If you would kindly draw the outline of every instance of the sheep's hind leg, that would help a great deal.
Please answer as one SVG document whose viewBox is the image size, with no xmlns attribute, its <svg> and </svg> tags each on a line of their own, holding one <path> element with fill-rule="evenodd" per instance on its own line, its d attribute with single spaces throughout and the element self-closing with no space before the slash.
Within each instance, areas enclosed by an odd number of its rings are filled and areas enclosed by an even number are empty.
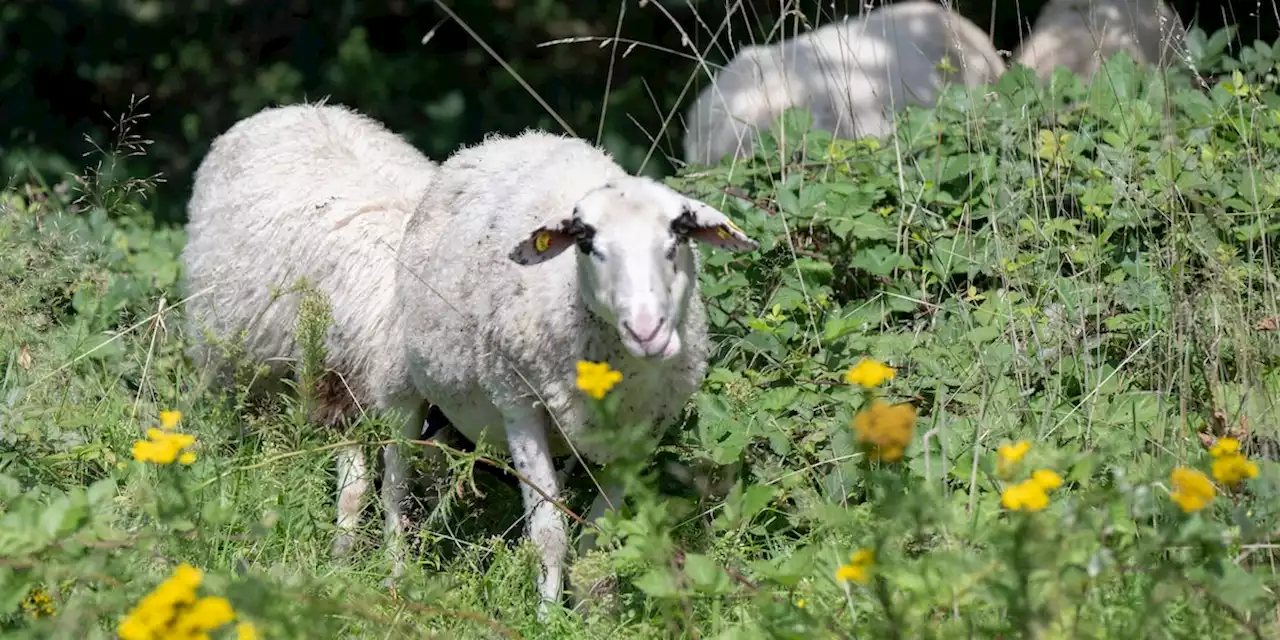
<svg viewBox="0 0 1280 640">
<path fill-rule="evenodd" d="M 369 488 L 369 475 L 366 458 L 361 446 L 357 444 L 338 449 L 336 457 L 337 475 L 337 519 L 336 523 L 338 531 L 333 544 L 332 553 L 333 557 L 346 557 L 354 546 L 364 498 Z"/>
<path fill-rule="evenodd" d="M 508 444 L 515 470 L 522 476 L 521 489 L 529 536 L 540 552 L 541 562 L 537 586 L 541 601 L 538 612 L 539 619 L 545 619 L 550 605 L 558 602 L 563 585 L 567 537 L 565 521 L 559 507 L 545 498 L 560 502 L 560 490 L 546 435 L 546 420 L 541 410 L 530 410 L 516 414 L 504 415 L 505 427 Z M 534 488 L 530 483 L 537 486 L 541 491 Z"/>
<path fill-rule="evenodd" d="M 624 488 L 622 484 L 616 481 L 606 479 L 602 484 L 601 492 L 594 500 L 585 520 L 590 525 L 594 525 L 597 519 L 601 517 L 610 509 L 617 510 L 621 509 L 625 496 Z M 579 557 L 583 556 L 596 547 L 596 534 L 591 526 L 585 526 L 578 541 L 577 552 Z"/>
</svg>

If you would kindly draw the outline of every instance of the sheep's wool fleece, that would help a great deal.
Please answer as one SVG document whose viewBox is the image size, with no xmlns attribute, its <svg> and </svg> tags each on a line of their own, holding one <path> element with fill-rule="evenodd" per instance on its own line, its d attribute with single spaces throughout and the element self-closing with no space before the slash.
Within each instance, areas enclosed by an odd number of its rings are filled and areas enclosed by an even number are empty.
<svg viewBox="0 0 1280 640">
<path fill-rule="evenodd" d="M 575 203 L 590 190 L 628 175 L 604 152 L 581 140 L 532 130 L 517 137 L 491 136 L 480 145 L 460 150 L 441 165 L 437 181 L 409 223 L 400 254 L 396 293 L 402 305 L 404 338 L 410 375 L 420 395 L 440 407 L 455 427 L 475 441 L 483 429 L 486 441 L 502 451 L 506 446 L 502 412 L 527 410 L 540 403 L 555 419 L 546 429 L 553 455 L 566 455 L 562 432 L 586 458 L 605 463 L 619 452 L 580 440 L 590 415 L 582 392 L 576 388 L 576 364 L 579 360 L 606 361 L 625 376 L 610 395 L 620 395 L 619 422 L 664 427 L 676 418 L 705 375 L 708 350 L 704 309 L 696 286 L 691 286 L 683 322 L 678 329 L 684 348 L 667 362 L 639 361 L 624 350 L 614 327 L 598 320 L 583 304 L 578 287 L 578 252 L 573 249 L 538 265 L 522 266 L 507 257 L 513 247 L 546 221 L 572 216 Z"/>
<path fill-rule="evenodd" d="M 300 357 L 295 338 L 299 293 L 272 297 L 273 288 L 290 288 L 300 276 L 328 296 L 334 319 L 327 338 L 328 366 L 340 374 L 361 405 L 376 401 L 371 391 L 394 383 L 372 379 L 385 370 L 404 370 L 386 358 L 399 358 L 402 350 L 386 348 L 393 301 L 395 253 L 415 204 L 434 177 L 438 166 L 376 121 L 339 105 L 305 104 L 266 109 L 237 123 L 217 139 L 196 173 L 194 189 L 188 207 L 188 242 L 182 254 L 187 295 L 198 295 L 188 303 L 186 315 L 194 360 L 221 368 L 216 351 L 202 342 L 205 328 L 222 341 L 245 331 L 243 346 L 250 359 L 270 364 L 275 378 L 286 372 L 286 360 Z"/>
<path fill-rule="evenodd" d="M 1087 81 L 1099 70 L 1106 59 L 1121 51 L 1126 51 L 1136 63 L 1168 67 L 1179 61 L 1187 33 L 1176 12 L 1161 0 L 1051 0 L 1042 9 L 1029 38 L 1016 53 L 1015 62 L 1031 67 L 1041 79 L 1048 79 L 1060 64 Z"/>
<path fill-rule="evenodd" d="M 813 115 L 813 125 L 843 138 L 886 135 L 892 131 L 892 113 L 910 103 L 932 107 L 945 80 L 973 87 L 993 83 L 1006 68 L 986 33 L 964 17 L 933 2 L 913 1 L 881 6 L 859 19 L 845 18 L 796 37 L 769 45 L 743 47 L 702 92 L 688 112 L 684 154 L 686 162 L 715 163 L 727 154 L 749 155 L 759 130 L 767 129 L 789 107 L 807 107 Z M 945 55 L 958 75 L 938 69 Z"/>
</svg>

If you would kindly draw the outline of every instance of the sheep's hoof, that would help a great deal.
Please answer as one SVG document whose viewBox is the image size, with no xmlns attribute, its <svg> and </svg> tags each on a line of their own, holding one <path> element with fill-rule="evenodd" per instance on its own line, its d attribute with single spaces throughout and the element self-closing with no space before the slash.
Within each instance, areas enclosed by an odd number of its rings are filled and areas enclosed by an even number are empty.
<svg viewBox="0 0 1280 640">
<path fill-rule="evenodd" d="M 571 569 L 569 595 L 573 610 L 586 619 L 596 616 L 617 616 L 620 612 L 619 598 L 617 592 L 617 575 L 610 566 L 606 554 L 596 552 L 588 554 L 578 560 Z"/>
<path fill-rule="evenodd" d="M 606 575 L 580 587 L 575 587 L 572 591 L 572 596 L 574 603 L 573 609 L 586 620 L 594 615 L 605 616 L 617 616 L 619 612 L 619 604 L 617 594 L 617 580 L 615 575 Z"/>
<path fill-rule="evenodd" d="M 342 533 L 337 536 L 332 544 L 331 554 L 333 558 L 340 559 L 348 557 L 355 545 L 356 541 L 355 535 L 350 533 Z"/>
</svg>

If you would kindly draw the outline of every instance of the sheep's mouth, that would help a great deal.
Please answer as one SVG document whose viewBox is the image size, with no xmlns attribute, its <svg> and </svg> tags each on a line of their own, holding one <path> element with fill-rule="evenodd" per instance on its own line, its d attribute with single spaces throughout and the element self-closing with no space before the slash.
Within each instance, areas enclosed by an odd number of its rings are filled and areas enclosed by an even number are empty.
<svg viewBox="0 0 1280 640">
<path fill-rule="evenodd" d="M 678 354 L 680 347 L 680 342 L 676 336 L 675 330 L 665 327 L 647 340 L 638 340 L 624 328 L 620 328 L 620 334 L 623 345 L 632 356 L 641 359 L 657 359 L 666 360 Z"/>
</svg>

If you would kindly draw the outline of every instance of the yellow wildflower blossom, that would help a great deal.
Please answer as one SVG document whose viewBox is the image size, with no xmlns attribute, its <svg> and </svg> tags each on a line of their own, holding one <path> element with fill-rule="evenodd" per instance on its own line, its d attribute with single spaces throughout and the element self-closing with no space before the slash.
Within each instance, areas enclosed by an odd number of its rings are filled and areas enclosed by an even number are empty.
<svg viewBox="0 0 1280 640">
<path fill-rule="evenodd" d="M 916 413 L 915 407 L 908 403 L 889 405 L 877 399 L 855 415 L 852 425 L 856 432 L 858 442 L 868 449 L 872 460 L 881 460 L 893 462 L 901 459 L 907 446 L 912 439 Z"/>
<path fill-rule="evenodd" d="M 863 359 L 847 371 L 844 378 L 847 383 L 858 385 L 868 389 L 880 386 L 886 381 L 894 379 L 897 371 L 874 359 Z"/>
<path fill-rule="evenodd" d="M 861 549 L 850 555 L 850 563 L 842 565 L 836 570 L 836 580 L 840 582 L 853 581 L 864 585 L 869 579 L 870 569 L 874 563 L 874 552 L 867 549 Z"/>
<path fill-rule="evenodd" d="M 1029 480 L 1009 487 L 1001 493 L 1001 504 L 1004 508 L 1014 511 L 1036 512 L 1044 509 L 1049 503 L 1049 498 L 1046 489 L 1033 480 Z"/>
<path fill-rule="evenodd" d="M 159 417 L 161 428 L 166 430 L 170 430 L 174 429 L 182 417 L 182 412 L 175 410 L 160 411 Z"/>
<path fill-rule="evenodd" d="M 1015 464 L 1020 462 L 1025 455 L 1031 448 L 1031 443 L 1025 440 L 1021 440 L 1016 443 L 1001 445 L 998 450 L 998 456 L 1008 464 Z"/>
<path fill-rule="evenodd" d="M 236 628 L 237 640 L 259 640 L 260 637 L 253 623 L 245 621 L 238 624 Z"/>
<path fill-rule="evenodd" d="M 1052 470 L 1042 469 L 1033 472 L 1031 481 L 1045 491 L 1055 489 L 1061 486 L 1063 482 L 1062 478 Z"/>
<path fill-rule="evenodd" d="M 22 602 L 21 607 L 26 614 L 34 618 L 48 617 L 54 615 L 56 612 L 51 595 L 41 588 L 37 586 L 32 588 Z"/>
<path fill-rule="evenodd" d="M 157 640 L 161 638 L 208 638 L 208 633 L 235 620 L 236 615 L 229 601 L 219 595 L 197 598 L 196 591 L 203 579 L 202 571 L 184 563 L 175 569 L 174 573 L 140 601 L 116 629 L 121 640 Z M 256 631 L 246 622 L 238 626 L 237 635 L 241 638 L 257 639 Z"/>
<path fill-rule="evenodd" d="M 1019 463 L 1031 448 L 1031 443 L 1025 440 L 1021 440 L 1016 443 L 1001 445 L 997 451 L 997 474 L 1003 476 L 1007 474 L 1011 467 Z"/>
<path fill-rule="evenodd" d="M 1258 466 L 1241 454 L 1230 454 L 1219 457 L 1213 461 L 1211 470 L 1214 478 L 1219 482 L 1229 487 L 1237 485 L 1246 479 L 1253 478 L 1258 475 Z"/>
<path fill-rule="evenodd" d="M 184 611 L 180 619 L 175 621 L 174 628 L 181 634 L 195 636 L 217 628 L 234 620 L 235 614 L 229 602 L 224 598 L 216 596 L 208 596 L 201 599 Z"/>
<path fill-rule="evenodd" d="M 796 607 L 803 609 L 806 605 L 806 601 L 803 599 L 799 599 L 796 603 Z"/>
<path fill-rule="evenodd" d="M 1210 451 L 1211 457 L 1218 458 L 1239 453 L 1240 444 L 1237 439 L 1230 437 L 1225 437 L 1220 439 L 1211 447 Z"/>
<path fill-rule="evenodd" d="M 597 363 L 580 360 L 577 364 L 577 387 L 588 395 L 598 400 L 602 399 L 623 377 L 621 373 L 615 370 L 611 370 L 607 362 Z"/>
<path fill-rule="evenodd" d="M 1210 479 L 1200 471 L 1183 467 L 1177 467 L 1171 474 L 1171 483 L 1174 489 L 1170 496 L 1180 509 L 1187 513 L 1200 511 L 1210 504 L 1216 495 L 1216 491 Z"/>
<path fill-rule="evenodd" d="M 195 602 L 196 598 L 195 592 L 203 579 L 203 573 L 198 569 L 184 563 L 175 569 L 173 574 L 142 599 L 120 624 L 116 631 L 122 640 L 146 640 L 163 636 L 164 630 L 170 627 L 183 607 Z"/>
<path fill-rule="evenodd" d="M 132 453 L 135 460 L 142 462 L 152 462 L 158 464 L 171 464 L 176 460 L 182 464 L 191 464 L 195 459 L 195 453 L 182 451 L 195 443 L 195 439 L 192 435 L 152 428 L 147 431 L 148 439 L 136 441 L 133 446 Z"/>
</svg>

